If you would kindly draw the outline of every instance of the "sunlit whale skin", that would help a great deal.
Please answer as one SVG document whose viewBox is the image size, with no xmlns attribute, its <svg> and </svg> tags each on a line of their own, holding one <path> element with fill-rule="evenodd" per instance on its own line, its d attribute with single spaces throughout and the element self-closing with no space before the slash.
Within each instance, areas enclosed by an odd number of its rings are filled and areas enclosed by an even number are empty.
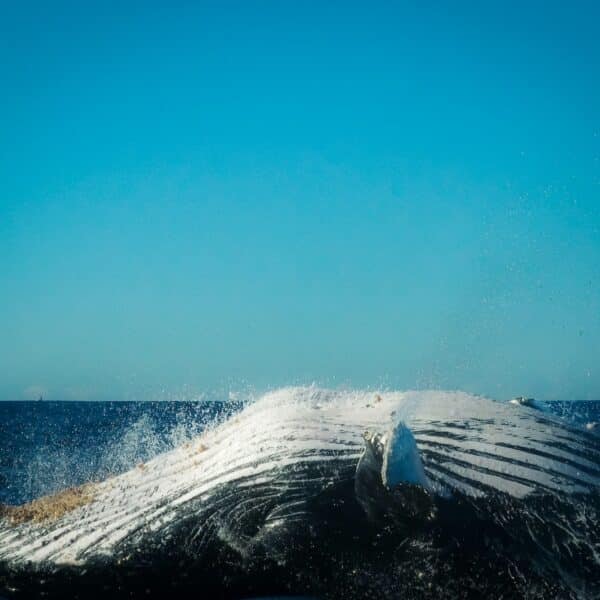
<svg viewBox="0 0 600 600">
<path fill-rule="evenodd" d="M 427 392 L 385 393 L 331 391 L 309 387 L 282 389 L 264 396 L 224 423 L 191 442 L 120 475 L 94 485 L 91 500 L 52 521 L 13 523 L 7 516 L 0 520 L 0 579 L 9 597 L 37 594 L 41 584 L 50 596 L 78 586 L 90 593 L 91 582 L 103 581 L 113 594 L 145 591 L 137 572 L 169 573 L 168 577 L 211 576 L 212 597 L 242 597 L 250 591 L 265 595 L 283 592 L 335 597 L 367 597 L 363 588 L 332 588 L 330 572 L 300 582 L 293 572 L 320 555 L 322 563 L 339 556 L 360 556 L 367 536 L 375 544 L 397 544 L 399 529 L 416 524 L 428 531 L 453 506 L 482 506 L 491 498 L 514 512 L 524 506 L 535 506 L 536 497 L 554 498 L 557 504 L 597 495 L 600 484 L 600 446 L 597 435 L 575 428 L 537 410 L 459 393 Z M 572 543 L 600 556 L 597 540 L 582 533 Z M 393 594 L 399 582 L 385 582 Z M 378 530 L 385 528 L 385 543 Z M 163 581 L 153 580 L 149 590 Z"/>
</svg>

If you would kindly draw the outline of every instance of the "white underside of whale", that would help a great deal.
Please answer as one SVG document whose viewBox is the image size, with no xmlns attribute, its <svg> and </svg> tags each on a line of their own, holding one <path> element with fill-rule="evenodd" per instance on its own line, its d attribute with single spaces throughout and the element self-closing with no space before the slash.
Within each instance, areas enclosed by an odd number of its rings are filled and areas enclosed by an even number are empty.
<svg viewBox="0 0 600 600">
<path fill-rule="evenodd" d="M 266 395 L 199 438 L 159 456 L 144 465 L 94 485 L 93 501 L 52 522 L 15 524 L 0 520 L 0 560 L 16 563 L 25 561 L 76 564 L 111 554 L 123 544 L 160 532 L 168 533 L 169 526 L 191 502 L 199 512 L 198 536 L 218 522 L 212 513 L 202 514 L 202 507 L 211 505 L 211 497 L 225 486 L 231 489 L 231 500 L 226 509 L 231 514 L 219 514 L 219 522 L 234 518 L 246 507 L 235 499 L 237 492 L 257 486 L 272 499 L 285 498 L 285 506 L 276 507 L 264 526 L 275 527 L 279 519 L 302 515 L 311 462 L 329 465 L 317 481 L 310 479 L 310 490 L 323 489 L 348 476 L 348 467 L 355 466 L 364 450 L 364 430 L 404 432 L 389 442 L 384 471 L 392 483 L 409 475 L 438 493 L 449 494 L 454 490 L 476 497 L 495 491 L 521 498 L 534 493 L 566 494 L 591 492 L 600 486 L 600 448 L 596 435 L 565 426 L 561 421 L 531 408 L 501 403 L 463 393 L 447 392 L 392 392 L 334 391 L 311 387 L 281 389 Z M 415 464 L 405 457 L 407 435 L 414 436 L 419 455 Z M 410 431 L 395 427 L 401 421 Z"/>
</svg>

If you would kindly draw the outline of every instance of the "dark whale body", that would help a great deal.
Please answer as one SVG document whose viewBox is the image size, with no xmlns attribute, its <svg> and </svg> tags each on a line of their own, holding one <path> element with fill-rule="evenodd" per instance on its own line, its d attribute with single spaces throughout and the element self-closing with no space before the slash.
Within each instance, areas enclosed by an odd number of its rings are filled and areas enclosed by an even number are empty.
<svg viewBox="0 0 600 600">
<path fill-rule="evenodd" d="M 51 524 L 0 525 L 0 589 L 6 598 L 243 598 L 285 595 L 331 598 L 475 598 L 485 597 L 594 598 L 600 594 L 600 534 L 596 523 L 600 512 L 600 446 L 597 436 L 571 428 L 529 408 L 513 407 L 462 395 L 438 396 L 424 408 L 430 397 L 392 396 L 374 404 L 362 396 L 349 397 L 310 388 L 282 391 L 246 409 L 237 422 L 227 423 L 203 439 L 200 463 L 194 464 L 194 447 L 159 457 L 141 473 L 133 472 L 104 487 L 90 506 L 82 507 Z M 494 459 L 484 446 L 490 442 L 498 449 Z M 219 456 L 229 458 L 210 471 Z M 125 497 L 120 508 L 110 499 Z M 460 417 L 448 418 L 448 410 L 457 411 Z M 150 492 L 137 493 L 146 483 Z M 192 462 L 185 462 L 189 450 Z"/>
</svg>

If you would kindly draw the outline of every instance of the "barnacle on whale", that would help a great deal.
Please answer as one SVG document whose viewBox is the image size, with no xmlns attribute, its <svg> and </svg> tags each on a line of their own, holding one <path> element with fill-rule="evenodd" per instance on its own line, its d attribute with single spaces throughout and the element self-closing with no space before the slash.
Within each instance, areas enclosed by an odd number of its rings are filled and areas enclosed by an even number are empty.
<svg viewBox="0 0 600 600">
<path fill-rule="evenodd" d="M 6 519 L 10 524 L 15 525 L 29 522 L 40 523 L 55 521 L 72 511 L 88 504 L 94 500 L 94 484 L 89 483 L 82 485 L 62 490 L 54 494 L 43 496 L 21 505 L 16 506 L 4 505 L 0 506 L 0 517 Z"/>
</svg>

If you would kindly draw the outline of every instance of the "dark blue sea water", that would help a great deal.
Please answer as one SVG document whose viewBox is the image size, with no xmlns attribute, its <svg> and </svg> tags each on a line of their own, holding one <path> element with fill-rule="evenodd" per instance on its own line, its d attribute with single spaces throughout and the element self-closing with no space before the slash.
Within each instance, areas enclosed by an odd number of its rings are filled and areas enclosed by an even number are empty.
<svg viewBox="0 0 600 600">
<path fill-rule="evenodd" d="M 17 504 L 75 485 L 103 478 L 124 471 L 199 434 L 206 426 L 223 420 L 242 406 L 236 402 L 73 402 L 41 401 L 37 402 L 0 402 L 0 503 Z"/>
<path fill-rule="evenodd" d="M 18 504 L 52 492 L 89 481 L 100 480 L 130 468 L 178 445 L 199 434 L 206 426 L 227 418 L 242 407 L 240 403 L 230 401 L 172 402 L 43 402 L 0 402 L 0 503 Z M 546 403 L 548 410 L 581 426 L 600 421 L 600 401 L 565 401 Z"/>
</svg>

